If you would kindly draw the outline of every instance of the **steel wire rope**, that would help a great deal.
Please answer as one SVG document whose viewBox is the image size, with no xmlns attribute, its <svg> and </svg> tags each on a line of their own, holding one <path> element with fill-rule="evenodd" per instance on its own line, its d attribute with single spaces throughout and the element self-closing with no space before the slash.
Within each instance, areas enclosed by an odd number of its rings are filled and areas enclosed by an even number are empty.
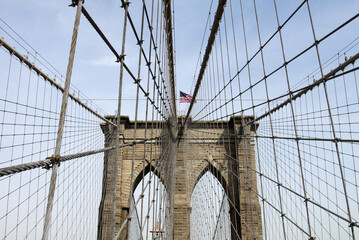
<svg viewBox="0 0 359 240">
<path fill-rule="evenodd" d="M 16 56 L 19 60 L 19 61 L 23 62 L 28 66 L 30 70 L 35 72 L 40 76 L 46 81 L 50 82 L 52 86 L 56 87 L 59 90 L 63 92 L 64 88 L 59 85 L 54 79 L 52 79 L 40 69 L 35 66 L 34 63 L 29 62 L 27 59 L 8 44 L 6 43 L 4 39 L 0 38 L 0 48 L 1 46 L 8 50 L 11 55 Z M 71 99 L 77 102 L 89 111 L 96 115 L 97 116 L 101 119 L 105 121 L 107 121 L 105 118 L 100 115 L 94 110 L 93 110 L 85 104 L 83 103 L 77 98 L 72 94 L 70 92 L 69 96 Z"/>
<path fill-rule="evenodd" d="M 265 87 L 266 88 L 267 100 L 269 100 L 267 81 L 265 66 L 263 49 L 260 31 L 258 16 L 256 4 L 255 0 L 253 0 L 254 7 L 255 13 L 257 30 L 258 34 L 258 38 L 260 46 L 261 59 L 264 77 Z M 289 79 L 285 55 L 280 25 L 279 22 L 278 13 L 276 12 L 277 23 L 278 25 L 278 30 L 280 38 L 282 52 L 283 58 L 283 64 L 285 69 L 288 91 L 290 94 L 291 92 L 291 87 L 290 89 Z M 304 176 L 302 159 L 298 140 L 296 140 L 297 147 L 298 159 L 300 167 L 302 184 L 303 191 L 305 199 L 307 199 L 307 194 Z M 292 101 L 292 94 L 289 95 L 289 100 L 291 108 L 292 117 L 293 117 L 292 121 L 296 139 L 298 136 L 295 117 Z M 309 214 L 308 203 L 309 202 L 305 201 L 306 211 L 307 217 L 306 215 L 307 220 L 309 237 L 310 239 L 314 239 L 313 238 L 311 231 L 311 226 Z M 272 126 L 271 117 L 269 114 L 270 119 L 270 123 Z M 270 111 L 270 107 L 268 103 L 268 108 Z M 273 144 L 275 144 L 274 141 L 273 139 Z"/>
<path fill-rule="evenodd" d="M 138 41 L 139 48 L 138 65 L 138 70 L 137 81 L 140 81 L 141 71 L 141 56 L 143 40 L 144 10 L 144 6 L 142 6 L 141 23 L 140 37 Z M 133 209 L 131 202 L 134 190 L 133 181 L 134 168 L 135 160 L 136 148 L 135 144 L 132 148 L 132 159 L 131 163 L 130 182 L 130 200 L 129 206 L 130 206 L 129 211 L 130 213 Z M 135 116 L 134 128 L 133 133 L 133 140 L 136 141 L 137 126 L 138 116 L 138 108 L 139 100 L 138 102 L 139 94 L 139 83 L 137 86 L 136 95 Z M 147 91 L 146 94 L 148 94 Z M 142 191 L 143 193 L 143 188 Z M 141 203 L 143 202 L 142 200 Z"/>
<path fill-rule="evenodd" d="M 143 228 L 142 219 L 144 218 L 143 213 L 143 206 L 144 200 L 142 200 L 141 203 L 141 209 L 140 214 L 141 218 L 140 223 L 140 227 L 141 239 L 142 237 Z M 146 148 L 146 144 L 144 144 L 144 152 L 142 164 L 143 169 L 142 172 L 142 178 L 146 177 L 145 176 L 145 168 Z M 144 136 L 146 139 L 147 135 L 147 130 L 148 110 L 148 100 L 146 100 L 146 106 L 145 125 L 145 134 Z M 152 41 L 150 41 L 149 46 L 149 52 L 148 54 L 149 58 L 149 62 L 151 62 L 152 56 Z M 148 95 L 149 93 L 150 78 L 150 74 L 148 71 L 147 78 L 147 89 L 146 91 Z M 152 5 L 151 10 L 152 8 L 151 17 L 151 22 L 150 26 L 152 26 L 154 1 L 152 1 Z M 144 192 L 143 187 L 144 189 L 144 180 L 142 183 L 142 192 Z M 144 10 L 145 12 L 145 1 L 143 1 Z"/>
<path fill-rule="evenodd" d="M 230 52 L 228 49 L 228 42 L 227 29 L 227 25 L 225 15 L 226 17 L 225 12 L 223 18 L 223 22 L 225 30 L 226 42 L 227 50 L 228 72 L 229 78 L 231 78 L 230 61 Z M 244 154 L 245 162 L 249 163 L 248 162 L 248 144 L 246 140 L 243 141 L 244 150 Z M 235 112 L 233 102 L 234 97 L 233 96 L 232 84 L 230 81 L 229 87 L 230 85 L 231 97 L 232 108 L 232 112 L 233 118 Z M 248 198 L 251 211 L 253 211 L 253 210 L 252 198 L 250 194 L 249 194 Z M 241 126 L 245 126 L 243 111 L 241 113 Z M 237 54 L 235 50 L 236 64 L 237 70 L 238 72 L 238 65 Z M 246 173 L 249 180 L 250 182 L 251 180 L 251 179 L 249 175 L 248 169 L 246 169 Z M 254 226 L 254 220 L 252 217 L 252 226 Z M 236 141 L 236 148 L 238 148 L 238 144 Z M 237 160 L 238 158 L 238 149 L 237 151 Z M 233 30 L 233 35 L 235 38 L 234 32 Z M 242 105 L 240 109 L 243 109 Z M 231 8 L 231 4 L 230 2 L 230 6 Z M 235 44 L 235 40 L 234 38 L 234 42 Z M 238 79 L 239 81 L 239 77 L 238 75 Z M 252 213 L 251 215 L 253 215 L 253 212 Z M 240 103 L 242 103 L 241 100 Z"/>
<path fill-rule="evenodd" d="M 212 0 L 209 9 L 209 13 L 207 18 L 206 23 L 203 34 L 200 48 L 200 52 L 199 52 L 197 61 L 196 65 L 192 82 L 191 88 L 191 92 L 192 92 L 194 83 L 195 83 L 196 74 L 201 58 L 202 50 L 205 38 L 206 32 L 207 32 L 208 24 L 210 23 L 210 19 L 211 11 L 213 3 L 213 0 Z"/>
<path fill-rule="evenodd" d="M 212 51 L 213 43 L 214 43 L 216 38 L 215 36 L 217 33 L 219 25 L 219 23 L 222 17 L 224 10 L 226 2 L 226 0 L 223 0 L 219 1 L 215 16 L 215 17 L 211 30 L 210 36 L 206 47 L 206 51 L 202 61 L 201 67 L 196 84 L 195 90 L 194 90 L 192 99 L 185 118 L 184 124 L 186 124 L 190 114 L 193 107 L 194 102 L 197 96 L 198 91 L 200 87 L 204 72 L 205 69 L 208 63 L 208 60 L 210 55 Z"/>
<path fill-rule="evenodd" d="M 219 41 L 220 59 L 222 76 L 223 86 L 225 85 L 225 78 L 224 61 L 222 45 L 221 29 L 219 25 L 218 31 Z M 237 227 L 242 225 L 242 221 L 245 221 L 237 209 L 236 210 L 235 208 L 236 212 L 234 216 L 234 220 L 235 232 L 239 234 L 242 238 L 243 233 L 241 227 Z M 236 209 L 237 204 L 240 205 L 240 203 L 237 203 L 236 195 L 237 195 L 236 192 L 241 190 L 234 190 L 239 187 L 237 182 L 236 184 L 232 184 L 232 186 L 233 200 L 229 200 L 234 202 L 233 204 Z M 232 146 L 229 143 L 228 148 L 230 154 L 235 154 L 237 157 L 237 151 L 236 149 L 232 150 Z M 237 169 L 237 164 L 232 162 L 232 167 L 233 169 Z M 227 95 L 225 90 L 224 92 L 224 100 L 226 103 L 227 99 Z M 225 106 L 225 113 L 227 117 L 228 115 L 228 109 L 226 104 Z M 230 142 L 231 141 L 228 135 L 226 135 L 227 137 L 226 141 Z M 228 134 L 230 131 L 229 124 L 228 126 L 227 124 L 227 128 Z M 224 14 L 223 12 L 223 20 L 224 18 L 225 12 Z M 215 43 L 216 45 L 216 40 Z M 238 214 L 238 219 L 237 217 Z"/>
<path fill-rule="evenodd" d="M 123 62 L 123 66 L 127 72 L 131 77 L 133 79 L 134 83 L 138 85 L 146 98 L 147 99 L 152 103 L 150 104 L 154 104 L 154 100 L 150 99 L 145 90 L 129 68 L 124 61 L 125 56 L 124 53 L 120 55 L 116 51 L 109 41 L 87 11 L 83 10 L 84 15 L 93 27 L 95 30 L 100 36 L 116 57 L 118 62 Z M 131 18 L 129 14 L 128 14 L 126 20 L 127 18 L 130 22 L 131 27 L 137 39 L 138 44 L 139 43 L 141 42 L 138 38 L 137 32 Z M 144 58 L 147 66 L 150 70 L 152 77 L 155 78 L 155 76 L 152 72 L 150 67 L 150 63 L 143 49 L 141 51 Z M 122 0 L 121 1 L 123 5 L 129 4 L 129 3 Z M 156 108 L 158 111 L 157 107 Z"/>
<path fill-rule="evenodd" d="M 158 166 L 162 167 L 160 163 L 165 160 L 165 154 L 169 148 L 169 145 L 167 145 L 164 153 L 161 155 L 159 164 L 157 164 L 153 171 L 156 171 L 158 167 Z M 115 239 L 119 239 L 117 238 L 121 235 L 120 234 L 124 228 L 124 226 L 128 223 L 129 219 L 130 218 L 126 218 L 124 222 L 122 224 L 120 228 L 115 237 Z M 132 209 L 131 210 L 128 215 L 130 216 L 136 207 L 139 202 L 140 199 L 142 198 L 143 192 L 141 192 L 140 197 L 136 200 L 134 205 Z M 148 181 L 145 186 L 143 190 L 144 192 L 146 189 L 148 185 L 149 187 L 149 181 Z M 131 198 L 133 197 L 132 195 Z"/>
<path fill-rule="evenodd" d="M 284 66 L 289 64 L 302 55 L 307 52 L 311 49 L 317 44 L 319 44 L 342 28 L 350 23 L 358 17 L 359 17 L 359 14 L 357 14 L 351 18 L 330 32 L 315 43 L 311 45 L 289 60 L 271 72 L 267 75 L 266 76 L 267 78 L 271 76 L 275 73 L 277 72 L 284 67 Z M 249 63 L 253 62 L 252 61 L 261 51 L 270 41 L 273 37 L 277 34 L 278 30 L 262 45 L 262 48 L 257 51 L 247 62 L 229 81 L 218 93 L 212 100 L 213 100 L 226 88 L 228 84 L 234 80 L 244 69 L 248 67 Z M 262 78 L 256 82 L 252 85 L 251 85 L 246 89 L 239 93 L 241 95 L 248 91 L 249 89 L 254 87 L 263 81 L 264 81 L 264 78 Z M 308 0 L 304 0 L 302 4 L 296 10 L 296 11 L 300 9 L 305 2 Z M 283 28 L 284 24 L 287 23 L 292 16 L 288 18 L 286 22 L 279 27 Z M 202 119 L 197 119 L 200 120 Z"/>
<path fill-rule="evenodd" d="M 355 239 L 355 236 L 354 225 L 352 221 L 352 216 L 350 208 L 348 199 L 348 195 L 346 186 L 344 173 L 343 171 L 341 159 L 339 151 L 339 147 L 337 142 L 335 142 L 335 146 L 337 154 L 338 164 L 339 162 L 339 167 L 345 198 L 347 209 L 347 213 L 349 218 L 351 222 L 349 227 L 351 228 L 352 234 L 352 239 Z M 314 26 L 310 8 L 309 2 L 307 2 L 307 8 L 312 30 L 313 35 L 313 39 L 315 42 L 315 47 L 317 55 L 319 67 L 320 67 L 321 76 L 324 77 L 324 75 L 322 67 L 321 59 L 318 46 L 318 41 L 316 37 L 316 34 Z M 323 85 L 328 111 L 329 116 L 332 127 L 332 130 L 333 138 L 336 139 L 336 130 L 333 124 L 334 120 L 333 119 L 329 101 L 328 93 L 326 83 L 324 80 Z M 356 15 L 359 16 L 359 14 Z"/>
<path fill-rule="evenodd" d="M 296 93 L 298 93 L 293 96 L 296 98 L 301 97 L 298 95 L 302 95 L 311 90 L 315 87 L 320 85 L 322 82 L 332 80 L 338 77 L 343 76 L 347 74 L 355 71 L 359 69 L 359 66 L 341 73 L 337 73 L 340 71 L 343 71 L 344 68 L 348 66 L 354 62 L 358 59 L 357 54 L 348 59 L 347 61 L 340 65 L 336 68 L 328 73 L 325 77 L 326 78 L 321 78 L 318 80 L 314 80 L 313 83 L 299 89 L 293 90 L 291 91 L 293 92 L 288 92 L 263 102 L 256 104 L 258 105 L 253 105 L 250 107 L 245 108 L 234 113 L 240 113 L 253 108 L 259 107 L 259 106 L 267 104 L 268 101 L 271 102 L 275 102 L 284 97 Z M 275 107 L 273 111 L 275 111 L 280 108 L 287 104 L 288 98 L 287 101 L 282 102 L 279 106 L 279 104 Z M 223 116 L 216 119 L 217 120 L 221 119 L 231 116 L 229 115 L 225 115 Z M 242 92 L 242 93 L 237 94 L 236 98 L 240 96 L 246 92 Z M 229 102 L 234 101 L 234 99 L 233 99 L 232 99 L 225 103 L 226 106 Z M 221 108 L 222 108 L 222 106 L 217 108 L 212 112 L 218 111 L 217 110 Z M 261 115 L 259 116 L 265 116 L 269 113 L 265 113 Z M 205 116 L 197 120 L 198 121 L 202 120 Z M 355 58 L 354 60 L 351 58 Z"/>
<path fill-rule="evenodd" d="M 353 72 L 357 70 L 357 67 L 353 69 L 347 71 L 341 74 L 335 75 L 338 72 L 342 70 L 347 66 L 355 61 L 359 56 L 359 54 L 356 54 L 345 62 L 334 69 L 330 72 L 323 78 L 322 78 L 307 86 L 297 90 L 291 92 L 295 93 L 292 98 L 293 100 L 300 97 L 301 96 L 311 90 L 315 88 L 313 87 L 319 86 L 322 82 L 327 81 L 334 79 L 338 76 L 342 76 L 349 73 Z M 290 99 L 287 99 L 280 104 L 278 105 L 270 111 L 268 111 L 265 113 L 254 119 L 253 122 L 258 121 L 266 116 L 272 112 L 274 112 L 281 108 L 290 102 Z M 239 113 L 252 108 L 253 109 L 258 106 L 262 105 L 267 104 L 275 99 L 279 99 L 285 96 L 287 96 L 291 94 L 292 93 L 286 93 L 285 95 L 274 98 L 264 102 L 257 105 L 254 105 L 245 109 L 241 110 L 235 113 Z M 228 114 L 214 120 L 217 120 L 222 119 L 227 117 L 231 115 L 228 115 Z M 252 123 L 247 123 L 250 124 Z"/>
<path fill-rule="evenodd" d="M 344 217 L 339 215 L 331 210 L 325 207 L 314 201 L 309 198 L 306 199 L 304 196 L 290 188 L 290 187 L 285 186 L 284 184 L 273 179 L 262 172 L 259 171 L 247 165 L 242 164 L 243 167 L 248 168 L 248 169 L 265 178 L 284 189 L 301 198 L 324 210 L 333 215 L 347 222 L 348 223 L 350 223 L 350 221 Z M 226 154 L 224 154 L 228 157 L 233 161 L 237 161 L 230 156 L 231 155 Z M 359 227 L 358 223 L 354 226 Z"/>
<path fill-rule="evenodd" d="M 223 193 L 222 201 L 221 202 L 221 206 L 219 207 L 219 212 L 217 217 L 217 221 L 215 224 L 215 228 L 213 232 L 213 238 L 215 238 L 217 230 L 218 225 L 220 222 L 221 214 L 221 210 L 223 206 L 224 203 L 225 193 Z M 210 82 L 208 88 L 211 89 L 212 81 L 211 81 L 212 79 L 211 74 L 213 77 L 215 76 L 214 71 L 214 65 L 213 56 L 212 58 L 212 62 L 209 63 L 209 67 L 212 63 L 212 71 L 210 71 L 210 68 L 208 68 L 210 73 L 209 76 L 209 80 Z M 216 131 L 215 126 L 213 121 L 212 127 L 213 128 L 209 127 L 210 131 Z M 218 188 L 212 192 L 216 195 L 219 191 Z M 223 186 L 222 179 L 223 178 L 219 178 L 218 174 L 220 173 L 216 172 L 217 174 L 217 179 L 221 179 L 221 183 Z M 224 234 L 222 231 L 222 238 L 224 238 Z M 212 164 L 210 167 L 214 168 L 214 166 Z M 217 204 L 215 209 L 218 209 L 218 208 Z M 210 135 L 210 132 L 206 133 Z M 217 188 L 218 186 L 218 181 L 217 183 Z M 219 199 L 218 197 L 218 201 L 220 201 Z M 214 178 L 211 179 L 214 180 Z M 210 93 L 209 96 L 211 95 Z M 210 154 L 212 153 L 207 153 Z M 214 78 L 213 79 L 214 82 Z M 209 110 L 210 112 L 210 109 Z M 209 124 L 210 126 L 210 123 Z M 210 145 L 209 146 L 210 148 Z"/>
<path fill-rule="evenodd" d="M 18 86 L 16 96 L 16 102 L 20 101 L 19 100 L 20 90 L 21 77 L 22 73 L 23 64 L 21 61 L 20 65 L 18 81 Z M 16 113 L 18 112 L 18 108 L 16 105 L 15 112 L 15 120 L 14 125 L 15 125 L 13 129 L 12 145 L 14 145 L 15 139 L 14 135 L 16 131 L 17 114 Z M 17 215 L 16 220 L 18 223 L 19 219 L 19 207 L 21 192 L 21 188 L 20 186 L 18 197 L 17 206 L 18 212 L 17 210 Z M 15 227 L 16 231 L 15 237 L 17 238 L 18 234 L 18 225 L 17 223 Z M 14 150 L 12 147 L 11 152 L 11 156 L 10 158 L 12 159 L 14 154 Z M 19 184 L 21 187 L 22 180 L 22 175 L 20 177 Z M 11 233 L 10 231 L 9 234 Z M 2 136 L 4 136 L 3 134 Z M 22 160 L 23 162 L 23 159 Z M 9 182 L 10 184 L 10 181 Z"/>
<path fill-rule="evenodd" d="M 206 168 L 208 169 L 208 165 Z M 204 126 L 206 126 L 205 124 Z M 208 171 L 210 171 L 209 169 Z M 215 194 L 215 193 L 214 192 L 214 194 Z"/>
<path fill-rule="evenodd" d="M 244 36 L 245 48 L 247 62 L 248 66 L 247 67 L 248 73 L 248 77 L 251 95 L 252 99 L 253 99 L 252 87 L 251 72 L 249 62 L 250 64 L 249 59 L 247 42 L 245 25 L 244 18 L 243 10 L 242 1 L 240 1 L 240 6 L 242 22 L 242 27 Z M 274 155 L 275 168 L 276 168 L 277 181 L 279 182 L 278 163 L 277 164 L 276 151 L 275 145 L 274 143 L 274 139 L 272 139 L 272 143 Z M 283 208 L 280 188 L 278 185 L 278 192 L 280 209 L 280 213 L 283 214 Z M 286 233 L 283 215 L 282 216 L 282 227 L 284 239 L 286 239 Z M 272 124 L 270 124 L 271 128 L 271 133 L 273 137 L 273 133 Z M 269 116 L 270 122 L 272 121 L 271 116 L 270 114 Z M 267 101 L 268 101 L 268 91 L 266 95 Z M 269 103 L 268 103 L 268 108 L 269 106 L 270 108 Z"/>
<path fill-rule="evenodd" d="M 237 71 L 236 75 L 232 78 L 230 78 L 230 80 L 218 93 L 212 100 L 216 98 L 227 86 L 229 83 L 230 82 L 234 80 L 245 67 L 247 67 L 252 60 L 260 53 L 260 50 L 259 50 L 249 59 L 247 59 L 247 63 L 242 67 L 240 71 Z M 307 0 L 304 0 L 300 5 L 288 18 L 284 23 L 282 26 L 283 27 L 295 14 L 304 4 Z M 279 31 L 277 30 L 266 42 L 263 46 L 264 48 L 267 45 L 276 34 Z"/>
<path fill-rule="evenodd" d="M 263 198 L 260 194 L 253 190 L 252 189 L 250 186 L 248 186 L 254 193 L 264 201 L 266 201 L 272 208 L 278 212 L 285 218 L 295 226 L 308 236 L 310 235 L 295 222 L 287 217 L 285 213 L 282 212 L 278 209 L 272 204 L 267 200 Z M 244 181 L 240 179 L 240 177 L 236 175 L 232 172 L 229 170 L 231 173 L 232 174 L 240 180 L 243 184 L 248 185 Z M 216 161 L 215 159 L 214 161 Z"/>
<path fill-rule="evenodd" d="M 149 177 L 151 178 L 152 171 L 153 151 L 153 144 L 151 144 L 150 153 L 150 160 Z M 153 25 L 153 15 L 154 4 L 154 0 L 152 0 L 151 22 L 149 25 L 150 25 L 151 36 L 152 38 L 152 33 L 151 29 Z M 158 20 L 159 12 L 158 14 L 159 8 L 159 1 L 157 1 L 157 11 L 156 36 L 156 41 L 157 43 Z M 153 91 L 152 96 L 153 94 L 153 99 L 156 99 L 155 94 L 156 96 L 155 85 L 155 80 L 153 83 Z M 149 220 L 147 223 L 146 239 L 148 239 L 149 227 Z M 154 116 L 155 118 L 154 111 L 154 105 L 152 105 L 152 121 L 154 121 Z M 148 197 L 148 201 L 147 206 L 149 212 L 150 210 L 150 206 L 151 202 L 150 201 L 150 197 Z M 153 135 L 154 129 L 152 123 L 151 128 L 151 138 Z M 149 187 L 148 192 L 148 196 L 152 195 L 151 194 L 151 187 Z M 157 67 L 156 69 L 156 66 L 158 65 L 155 65 L 154 74 L 156 74 Z M 142 223 L 142 218 L 141 220 L 141 225 L 146 224 L 146 222 Z M 149 219 L 147 217 L 149 214 L 148 212 L 145 220 Z M 146 10 L 146 15 L 148 20 L 148 15 Z M 156 123 L 156 133 L 157 131 L 157 121 Z M 154 46 L 156 46 L 155 43 Z M 144 187 L 141 188 L 144 189 Z M 152 45 L 152 40 L 151 43 Z"/>
<path fill-rule="evenodd" d="M 242 214 L 240 212 L 237 208 L 235 202 L 233 202 L 230 198 L 229 196 L 228 200 L 230 204 L 231 204 L 234 209 L 236 214 L 238 214 L 242 219 Z M 233 228 L 237 237 L 240 237 L 240 233 L 237 229 L 237 226 L 233 226 L 234 225 L 235 225 L 232 221 L 231 223 Z M 233 173 L 233 172 L 228 169 L 230 168 L 227 168 L 227 171 L 231 171 L 229 172 L 233 174 L 232 175 L 237 177 L 239 180 L 239 177 Z M 246 224 L 245 220 L 242 220 L 244 224 L 248 227 L 247 222 Z M 255 236 L 254 232 L 252 232 L 250 228 L 249 229 L 254 236 Z M 220 165 L 222 164 L 218 163 L 215 159 L 212 159 L 216 162 Z M 189 146 L 192 148 L 194 148 L 191 145 Z M 197 144 L 201 145 L 203 144 L 199 143 Z M 192 138 L 195 139 L 197 138 Z M 190 132 L 189 134 L 191 134 Z M 193 137 L 195 137 L 194 135 Z"/>
</svg>

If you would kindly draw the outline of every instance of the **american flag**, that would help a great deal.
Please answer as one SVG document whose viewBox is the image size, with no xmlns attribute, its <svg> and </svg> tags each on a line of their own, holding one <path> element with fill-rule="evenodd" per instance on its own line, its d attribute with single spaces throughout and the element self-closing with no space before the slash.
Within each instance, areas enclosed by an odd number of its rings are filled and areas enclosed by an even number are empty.
<svg viewBox="0 0 359 240">
<path fill-rule="evenodd" d="M 181 91 L 180 92 L 180 103 L 190 103 L 192 99 L 192 96 Z"/>
</svg>

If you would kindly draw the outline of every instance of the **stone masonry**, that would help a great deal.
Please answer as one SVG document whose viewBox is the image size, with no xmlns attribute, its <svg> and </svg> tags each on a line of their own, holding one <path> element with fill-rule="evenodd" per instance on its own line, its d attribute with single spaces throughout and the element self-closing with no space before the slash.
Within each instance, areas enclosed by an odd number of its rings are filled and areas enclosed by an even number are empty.
<svg viewBox="0 0 359 240">
<path fill-rule="evenodd" d="M 189 128 L 182 126 L 183 118 L 179 117 L 176 124 L 172 122 L 137 122 L 136 140 L 167 134 L 167 138 L 148 141 L 144 146 L 120 148 L 118 154 L 117 180 L 116 191 L 115 232 L 117 232 L 127 217 L 130 207 L 131 168 L 134 150 L 134 172 L 132 181 L 135 187 L 142 180 L 143 161 L 145 157 L 145 174 L 156 166 L 156 160 L 161 154 L 169 158 L 164 160 L 164 164 L 161 168 L 161 179 L 168 192 L 170 204 L 168 222 L 171 229 L 166 229 L 168 239 L 190 239 L 190 203 L 192 191 L 201 177 L 206 171 L 210 171 L 222 185 L 226 192 L 230 202 L 231 233 L 232 239 L 241 239 L 245 240 L 262 239 L 261 210 L 257 194 L 257 183 L 256 174 L 252 169 L 256 169 L 254 145 L 254 136 L 257 126 L 254 122 L 250 125 L 242 124 L 252 121 L 254 117 L 248 116 L 242 117 L 236 116 L 227 121 L 189 123 Z M 113 215 L 112 211 L 115 161 L 115 149 L 106 153 L 104 161 L 103 192 L 101 203 L 99 210 L 98 239 L 110 239 Z M 132 142 L 133 136 L 134 122 L 130 121 L 128 117 L 122 116 L 121 121 L 120 137 L 117 142 L 121 144 Z M 113 126 L 107 124 L 100 125 L 106 137 L 105 146 L 113 146 L 116 142 Z M 120 234 L 120 239 L 127 239 L 127 227 Z M 115 122 L 115 117 L 109 115 L 108 119 Z"/>
</svg>

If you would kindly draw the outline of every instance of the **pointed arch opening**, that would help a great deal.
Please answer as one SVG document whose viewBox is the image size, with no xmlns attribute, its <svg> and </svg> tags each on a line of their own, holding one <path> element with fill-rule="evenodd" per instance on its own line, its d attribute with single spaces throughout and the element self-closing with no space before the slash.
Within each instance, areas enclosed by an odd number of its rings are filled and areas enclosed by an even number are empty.
<svg viewBox="0 0 359 240">
<path fill-rule="evenodd" d="M 162 239 L 167 239 L 166 235 L 169 229 L 168 222 L 169 209 L 168 194 L 159 173 L 152 170 L 148 164 L 144 171 L 145 175 L 143 177 L 143 171 L 138 175 L 134 182 L 134 192 L 133 197 L 131 200 L 131 209 L 135 209 L 130 216 L 131 220 L 128 226 L 128 239 L 132 240 L 145 239 L 152 239 L 157 236 L 162 236 Z"/>
<path fill-rule="evenodd" d="M 228 197 L 226 189 L 226 182 L 219 172 L 213 171 L 216 170 L 213 166 L 205 169 L 199 177 L 191 195 L 190 208 L 191 206 L 190 221 L 190 239 L 196 240 L 213 239 L 223 240 L 231 239 L 231 228 L 230 215 L 229 213 L 230 209 Z"/>
</svg>

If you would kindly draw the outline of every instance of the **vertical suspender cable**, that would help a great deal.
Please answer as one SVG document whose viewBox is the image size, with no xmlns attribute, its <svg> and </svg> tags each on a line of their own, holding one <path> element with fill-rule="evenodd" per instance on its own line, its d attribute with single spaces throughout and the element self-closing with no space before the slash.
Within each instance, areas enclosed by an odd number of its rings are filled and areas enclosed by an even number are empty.
<svg viewBox="0 0 359 240">
<path fill-rule="evenodd" d="M 142 57 L 143 39 L 144 20 L 145 10 L 145 6 L 146 5 L 142 4 L 142 14 L 140 38 L 138 42 L 139 47 L 138 64 L 137 86 L 136 93 L 135 117 L 135 118 L 133 134 L 133 141 L 136 141 L 137 135 L 138 112 L 139 102 L 139 89 L 141 73 L 141 66 L 142 60 L 141 62 Z M 130 187 L 129 208 L 129 212 L 133 212 L 132 211 L 137 208 L 130 203 L 132 203 L 132 199 L 134 199 L 133 192 L 134 194 L 134 180 L 135 162 L 136 148 L 136 144 L 133 145 L 132 158 L 131 166 L 130 183 Z M 143 201 L 143 198 L 141 198 L 141 205 Z M 142 239 L 142 235 L 141 233 L 140 239 Z M 141 218 L 142 216 L 142 210 L 141 212 Z M 142 226 L 139 227 L 142 228 Z M 141 229 L 140 232 L 142 232 Z"/>
<path fill-rule="evenodd" d="M 114 168 L 114 182 L 113 197 L 112 216 L 111 237 L 111 239 L 114 239 L 115 235 L 115 227 L 116 205 L 116 188 L 118 175 L 117 170 L 118 172 L 118 157 L 119 159 L 118 152 L 118 146 L 117 142 L 119 138 L 120 130 L 121 105 L 122 93 L 123 74 L 124 62 L 124 58 L 126 34 L 127 25 L 128 11 L 129 2 L 127 0 L 126 2 L 122 1 L 123 6 L 125 11 L 124 19 L 122 44 L 120 60 L 120 68 L 119 89 L 118 101 L 117 118 L 116 139 L 116 150 Z"/>
<path fill-rule="evenodd" d="M 351 235 L 352 233 L 351 239 L 355 240 L 355 233 L 350 206 L 348 194 L 345 177 L 344 171 L 343 160 L 340 154 L 337 138 L 337 130 L 336 130 L 332 112 L 328 93 L 326 81 L 323 81 L 323 86 L 324 94 L 326 102 L 328 114 L 330 121 L 331 129 L 335 147 L 338 163 L 340 174 L 340 178 L 342 182 L 343 191 L 345 199 L 347 211 L 347 214 L 350 222 L 349 226 L 351 230 Z M 322 78 L 324 78 L 323 67 L 321 60 L 321 58 L 319 52 L 318 42 L 315 31 L 311 12 L 310 7 L 308 1 L 307 2 L 307 8 L 311 26 L 311 28 L 314 40 L 317 57 L 318 62 L 321 75 Z"/>
<path fill-rule="evenodd" d="M 209 59 L 209 58 L 215 38 L 217 32 L 219 28 L 219 24 L 222 17 L 227 0 L 219 0 L 219 1 L 211 31 L 206 48 L 204 57 L 203 58 L 199 74 L 197 80 L 195 88 L 192 99 L 185 118 L 184 125 L 186 124 L 192 109 L 197 96 L 200 85 L 203 78 L 204 72 L 207 66 Z"/>
</svg>

